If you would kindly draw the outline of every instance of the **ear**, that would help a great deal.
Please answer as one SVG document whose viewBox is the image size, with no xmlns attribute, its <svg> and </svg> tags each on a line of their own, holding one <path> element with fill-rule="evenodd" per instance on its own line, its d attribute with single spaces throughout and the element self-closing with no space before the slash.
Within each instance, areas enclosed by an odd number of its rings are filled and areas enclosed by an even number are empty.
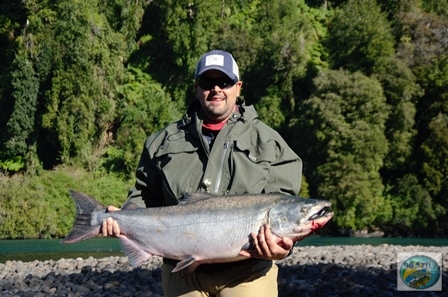
<svg viewBox="0 0 448 297">
<path fill-rule="evenodd" d="M 239 81 L 236 83 L 237 87 L 237 96 L 240 96 L 240 93 L 243 83 L 242 81 Z"/>
<path fill-rule="evenodd" d="M 197 96 L 198 93 L 198 89 L 199 87 L 196 81 L 195 80 L 194 87 L 194 91 Z"/>
</svg>

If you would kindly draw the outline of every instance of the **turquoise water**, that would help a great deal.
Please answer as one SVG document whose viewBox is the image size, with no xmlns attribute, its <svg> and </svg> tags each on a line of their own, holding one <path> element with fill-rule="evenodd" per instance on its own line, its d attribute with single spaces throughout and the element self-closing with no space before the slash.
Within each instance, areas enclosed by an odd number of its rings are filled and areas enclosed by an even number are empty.
<svg viewBox="0 0 448 297">
<path fill-rule="evenodd" d="M 20 260 L 26 262 L 37 260 L 57 260 L 63 258 L 87 258 L 91 256 L 97 258 L 111 256 L 123 256 L 118 239 L 114 238 L 103 238 L 100 237 L 73 244 L 61 244 L 59 239 L 23 240 L 0 240 L 0 264 L 8 260 Z M 297 243 L 296 246 L 305 246 L 309 245 L 316 246 L 347 245 L 359 245 L 363 244 L 374 245 L 379 245 L 383 244 L 409 246 L 409 245 L 432 246 L 448 246 L 448 238 L 444 239 L 424 238 L 364 238 L 342 237 L 325 237 L 311 236 Z"/>
<path fill-rule="evenodd" d="M 0 240 L 0 263 L 3 263 L 8 260 L 20 260 L 26 262 L 37 260 L 41 260 L 42 261 L 51 259 L 56 260 L 63 258 L 83 258 L 85 259 L 91 256 L 97 258 L 112 256 L 123 256 L 118 239 L 114 238 L 94 238 L 79 243 L 71 244 L 64 244 L 60 243 L 60 239 L 46 239 L 24 240 Z"/>
<path fill-rule="evenodd" d="M 355 245 L 366 244 L 375 246 L 384 244 L 395 245 L 409 246 L 413 245 L 428 246 L 448 246 L 448 238 L 391 238 L 375 237 L 367 238 L 345 237 L 325 237 L 311 236 L 301 241 L 296 244 L 297 246 L 312 245 L 318 246 L 335 245 Z"/>
</svg>

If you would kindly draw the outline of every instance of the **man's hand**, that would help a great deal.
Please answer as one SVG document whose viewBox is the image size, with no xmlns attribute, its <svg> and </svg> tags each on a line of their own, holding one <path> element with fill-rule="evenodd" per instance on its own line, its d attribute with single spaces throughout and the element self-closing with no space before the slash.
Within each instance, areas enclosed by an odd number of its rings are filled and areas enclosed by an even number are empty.
<svg viewBox="0 0 448 297">
<path fill-rule="evenodd" d="M 121 233 L 120 228 L 118 224 L 115 220 L 110 217 L 109 218 L 103 221 L 101 231 L 104 237 L 105 236 L 118 237 Z M 107 209 L 107 212 L 111 212 L 115 211 L 120 210 L 119 208 L 109 205 Z"/>
<path fill-rule="evenodd" d="M 271 232 L 269 225 L 265 224 L 266 225 L 261 226 L 258 234 L 252 233 L 250 241 L 251 241 L 251 245 L 256 249 L 252 250 L 244 250 L 240 251 L 240 255 L 244 256 L 249 257 L 259 258 L 267 260 L 281 260 L 285 258 L 293 247 L 295 243 L 290 239 L 286 237 L 279 237 Z"/>
</svg>

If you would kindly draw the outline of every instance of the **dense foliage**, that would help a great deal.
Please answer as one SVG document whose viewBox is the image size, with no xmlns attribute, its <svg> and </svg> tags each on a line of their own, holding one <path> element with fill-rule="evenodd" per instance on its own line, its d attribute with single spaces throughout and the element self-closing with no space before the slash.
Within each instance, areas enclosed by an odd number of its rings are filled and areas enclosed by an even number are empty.
<svg viewBox="0 0 448 297">
<path fill-rule="evenodd" d="M 3 175 L 0 196 L 0 238 L 61 236 L 67 229 L 67 222 L 60 221 L 72 210 L 66 191 L 79 183 L 60 167 L 71 166 L 90 176 L 99 176 L 118 186 L 103 188 L 106 192 L 128 187 L 139 157 L 145 137 L 180 117 L 194 97 L 193 74 L 196 61 L 207 50 L 218 48 L 230 51 L 238 61 L 243 81 L 242 96 L 257 108 L 261 119 L 279 131 L 304 161 L 304 195 L 332 200 L 336 213 L 331 230 L 382 230 L 392 235 L 445 236 L 448 222 L 448 0 L 282 0 L 200 1 L 164 0 L 142 1 L 108 0 L 75 1 L 69 0 L 26 0 L 0 4 L 0 171 Z M 96 178 L 87 178 L 83 188 L 99 194 Z M 45 210 L 46 218 L 37 218 Z M 50 185 L 57 182 L 57 192 Z"/>
<path fill-rule="evenodd" d="M 1 193 L 0 206 L 0 239 L 17 239 L 64 237 L 70 230 L 74 221 L 75 205 L 70 198 L 68 189 L 73 189 L 89 194 L 105 205 L 110 204 L 120 206 L 125 200 L 127 191 L 131 183 L 109 174 L 93 173 L 80 169 L 65 167 L 61 167 L 56 171 L 43 171 L 38 175 L 32 176 L 17 174 L 11 177 L 0 176 L 0 189 Z"/>
</svg>

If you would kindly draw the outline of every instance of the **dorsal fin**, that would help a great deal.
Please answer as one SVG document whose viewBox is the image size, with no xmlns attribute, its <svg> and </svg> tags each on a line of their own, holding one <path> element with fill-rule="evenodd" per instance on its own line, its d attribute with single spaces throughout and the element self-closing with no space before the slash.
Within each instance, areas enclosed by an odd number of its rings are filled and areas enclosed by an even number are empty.
<svg viewBox="0 0 448 297">
<path fill-rule="evenodd" d="M 213 197 L 217 196 L 209 193 L 205 193 L 197 192 L 195 193 L 184 193 L 180 200 L 179 199 L 179 204 L 186 204 L 193 203 L 207 199 Z"/>
<path fill-rule="evenodd" d="M 122 208 L 122 210 L 129 210 L 138 209 L 139 207 L 138 205 L 132 202 L 129 202 L 125 204 Z"/>
</svg>

